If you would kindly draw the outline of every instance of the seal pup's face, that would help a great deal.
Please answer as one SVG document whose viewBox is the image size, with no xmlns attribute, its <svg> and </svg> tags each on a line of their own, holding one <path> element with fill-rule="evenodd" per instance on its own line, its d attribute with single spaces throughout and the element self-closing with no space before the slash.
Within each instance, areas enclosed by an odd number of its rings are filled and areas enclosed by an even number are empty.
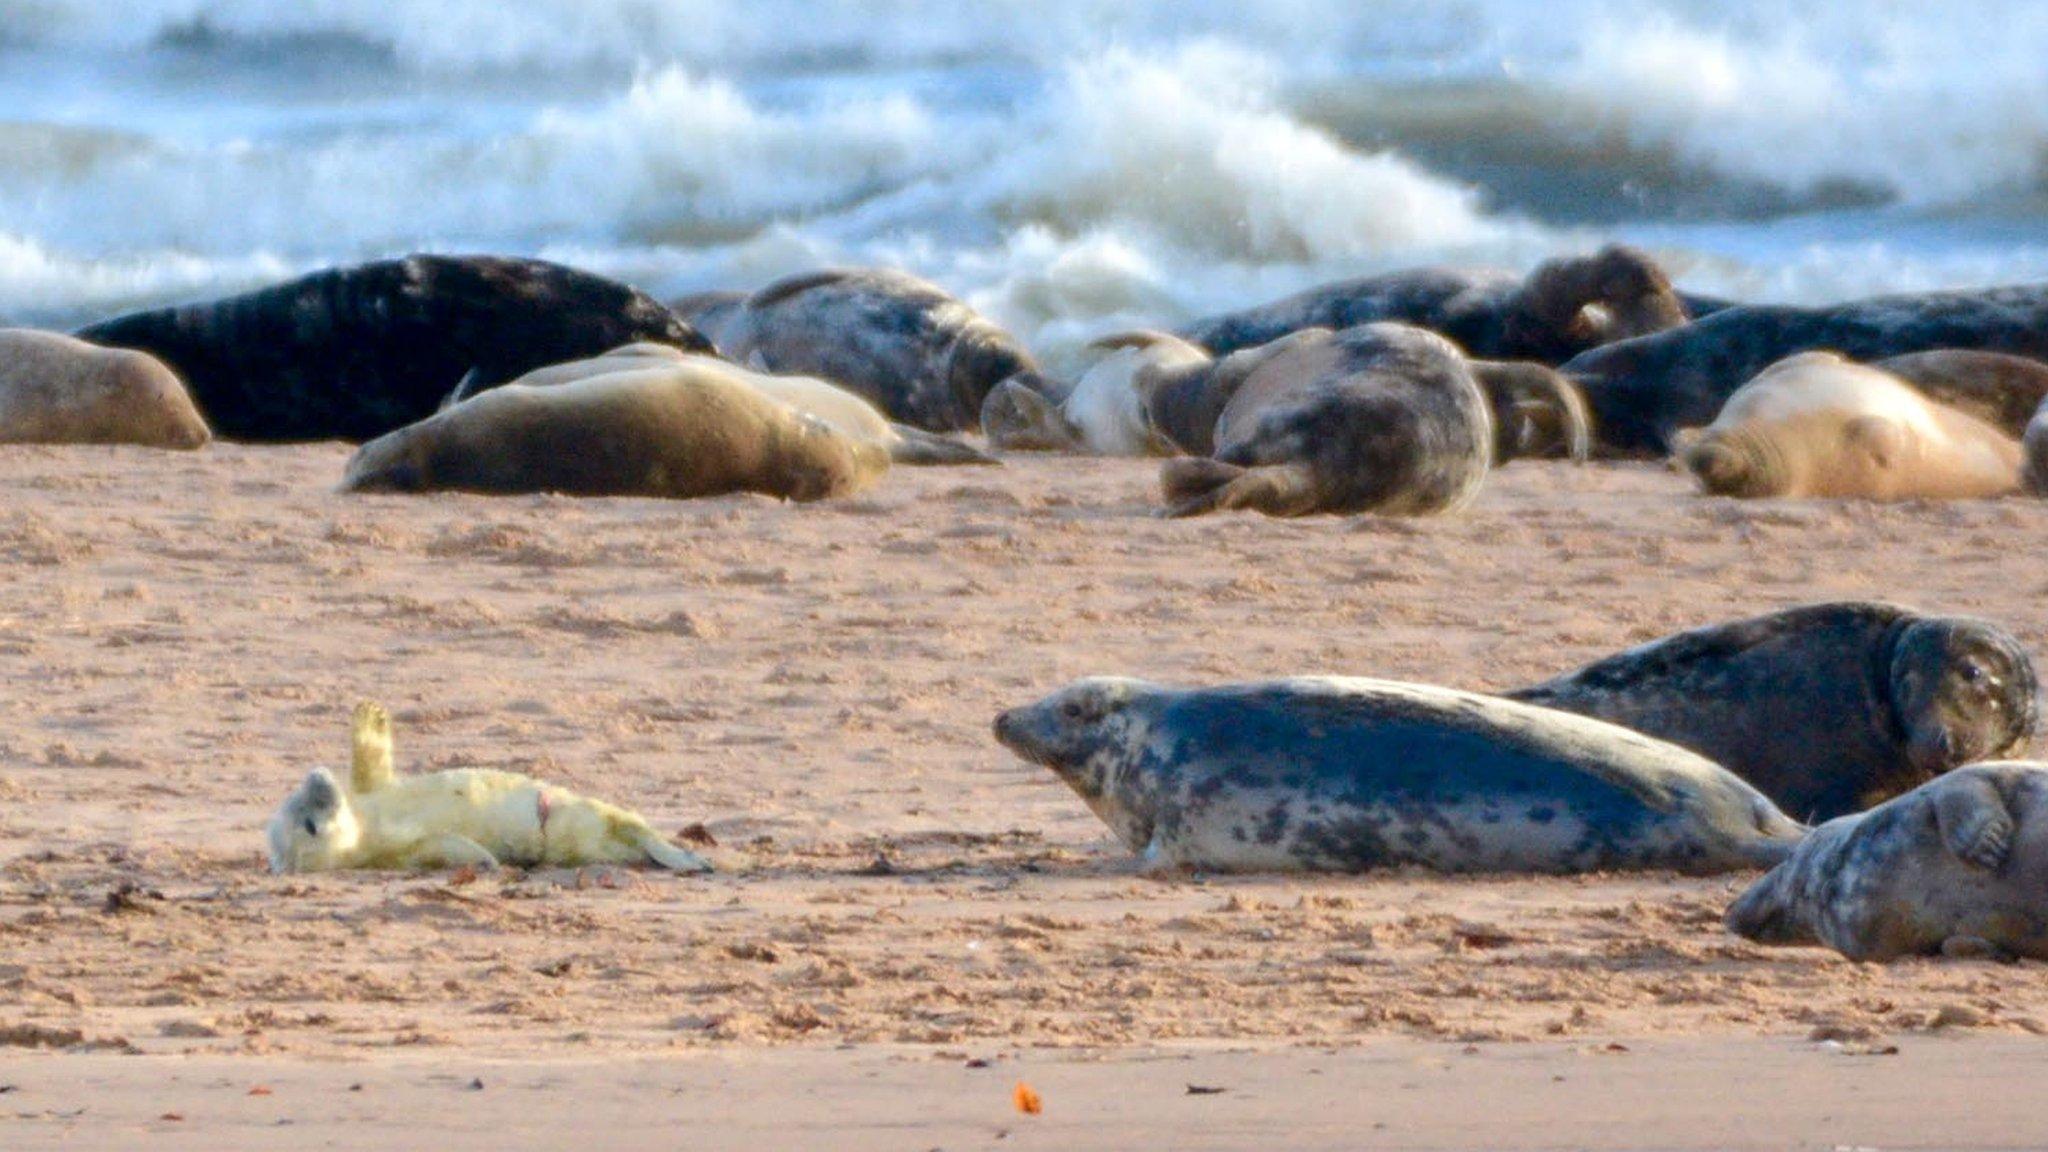
<svg viewBox="0 0 2048 1152">
<path fill-rule="evenodd" d="M 1749 499 L 1779 495 L 1789 488 L 1785 464 L 1775 445 L 1767 438 L 1739 430 L 1711 429 L 1681 429 L 1673 438 L 1677 464 L 1694 476 L 1706 494 Z"/>
<path fill-rule="evenodd" d="M 1124 769 L 1135 762 L 1146 738 L 1146 726 L 1131 706 L 1151 688 L 1142 681 L 1123 678 L 1100 677 L 1081 680 L 1032 704 L 1005 711 L 996 718 L 993 731 L 999 742 L 1023 759 L 1053 769 L 1127 845 L 1141 852 L 1150 839 L 1150 822 L 1118 801 Z"/>
<path fill-rule="evenodd" d="M 327 768 L 314 769 L 273 816 L 267 827 L 270 868 L 275 873 L 322 871 L 335 867 L 338 861 L 358 845 L 362 830 L 342 788 Z"/>
<path fill-rule="evenodd" d="M 1919 619 L 1902 630 L 1893 648 L 1889 676 L 1893 707 L 1908 738 L 1908 757 L 1917 770 L 1933 776 L 1970 762 L 2024 753 L 2038 722 L 2038 690 L 2032 661 L 2013 637 L 1990 625 L 1972 619 Z"/>
<path fill-rule="evenodd" d="M 991 444 L 1000 449 L 1030 451 L 1074 451 L 1083 446 L 1080 431 L 1066 418 L 1060 406 L 1019 379 L 1013 378 L 999 383 L 985 398 L 981 411 L 981 425 Z"/>
</svg>

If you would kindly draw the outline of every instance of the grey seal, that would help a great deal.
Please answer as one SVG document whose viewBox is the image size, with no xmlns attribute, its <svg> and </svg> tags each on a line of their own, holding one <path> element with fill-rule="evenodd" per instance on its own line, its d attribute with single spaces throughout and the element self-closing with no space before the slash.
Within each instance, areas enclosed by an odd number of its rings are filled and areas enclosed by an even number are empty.
<svg viewBox="0 0 2048 1152">
<path fill-rule="evenodd" d="M 1749 785 L 1697 754 L 1600 721 L 1472 693 L 1376 680 L 1319 677 L 1184 690 L 1123 678 L 1086 679 L 997 717 L 994 735 L 1016 755 L 1057 772 L 1130 850 L 1154 863 L 1221 871 L 1356 871 L 1413 864 L 1447 872 L 1570 872 L 1666 868 L 1701 874 L 1766 866 L 1785 860 L 1804 831 Z"/>
</svg>

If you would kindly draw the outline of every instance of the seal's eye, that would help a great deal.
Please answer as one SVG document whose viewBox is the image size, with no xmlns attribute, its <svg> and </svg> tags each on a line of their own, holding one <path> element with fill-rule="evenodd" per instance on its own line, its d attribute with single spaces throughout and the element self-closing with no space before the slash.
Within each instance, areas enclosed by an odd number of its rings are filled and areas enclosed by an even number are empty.
<svg viewBox="0 0 2048 1152">
<path fill-rule="evenodd" d="M 1986 676 L 1986 672 L 1982 666 L 1973 662 L 1967 662 L 1961 666 L 1960 675 L 1965 682 L 1973 685 L 1982 682 Z"/>
<path fill-rule="evenodd" d="M 312 817 L 308 817 L 303 821 L 303 825 L 308 835 L 317 835 L 317 826 L 315 821 Z"/>
<path fill-rule="evenodd" d="M 1064 717 L 1069 720 L 1080 720 L 1083 714 L 1083 709 L 1079 702 L 1069 701 L 1062 705 L 1061 712 Z"/>
</svg>

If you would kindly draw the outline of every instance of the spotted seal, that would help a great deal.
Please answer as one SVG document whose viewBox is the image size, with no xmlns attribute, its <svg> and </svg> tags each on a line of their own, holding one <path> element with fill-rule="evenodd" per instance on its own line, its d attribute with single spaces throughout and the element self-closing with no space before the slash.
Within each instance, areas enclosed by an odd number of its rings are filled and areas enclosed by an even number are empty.
<svg viewBox="0 0 2048 1152">
<path fill-rule="evenodd" d="M 1711 425 L 1702 430 L 1681 430 L 1673 437 L 1678 459 L 1708 493 L 1741 497 L 1854 497 L 1885 500 L 1983 498 L 2014 493 L 2021 485 L 2021 446 L 2016 438 L 1968 413 L 1933 401 L 1895 376 L 1870 366 L 1854 364 L 1831 352 L 1803 352 L 1772 365 L 1733 394 Z"/>
<path fill-rule="evenodd" d="M 130 444 L 173 449 L 197 449 L 210 441 L 211 433 L 183 384 L 166 365 L 146 353 L 101 347 L 57 332 L 0 327 L 0 443 L 71 443 Z"/>
<path fill-rule="evenodd" d="M 1180 334 L 1220 355 L 1268 343 L 1310 326 L 1340 329 L 1377 321 L 1398 321 L 1438 331 L 1475 357 L 1558 364 L 1583 351 L 1611 341 L 1661 331 L 1687 322 L 1686 306 L 1652 258 L 1638 250 L 1614 244 L 1588 256 L 1559 259 L 1541 264 L 1525 278 L 1500 270 L 1417 269 L 1326 284 L 1259 307 L 1200 320 L 1185 327 Z"/>
<path fill-rule="evenodd" d="M 1396 515 L 1425 515 L 1454 511 L 1476 496 L 1490 468 L 1495 438 L 1489 403 L 1457 347 L 1434 333 L 1400 324 L 1368 324 L 1338 332 L 1311 329 L 1227 358 L 1215 370 L 1213 387 L 1229 396 L 1216 421 L 1214 458 L 1171 459 L 1162 464 L 1161 481 L 1168 516 L 1186 517 L 1227 509 L 1250 509 L 1276 516 L 1371 512 Z"/>
<path fill-rule="evenodd" d="M 1863 363 L 1934 349 L 1995 351 L 2036 359 L 2048 358 L 2048 283 L 1977 290 L 1881 296 L 1821 307 L 1744 305 L 1726 308 L 1679 328 L 1612 343 L 1580 353 L 1560 369 L 1580 386 L 1593 415 L 1598 443 L 1614 453 L 1637 455 L 1668 455 L 1677 429 L 1709 424 L 1732 393 L 1771 364 L 1802 351 L 1830 350 Z"/>
<path fill-rule="evenodd" d="M 318 272 L 271 288 L 209 302 L 138 312 L 88 326 L 75 334 L 94 343 L 149 352 L 178 372 L 217 434 L 226 439 L 258 441 L 367 440 L 431 415 L 454 383 L 473 372 L 478 388 L 502 383 L 534 368 L 645 340 L 710 352 L 710 343 L 656 301 L 630 287 L 588 272 L 542 261 L 489 256 L 416 255 Z"/>
<path fill-rule="evenodd" d="M 2048 958 L 2048 764 L 1997 760 L 1958 769 L 1867 812 L 1835 819 L 1815 829 L 1794 854 L 1742 894 L 1726 913 L 1727 927 L 1745 938 L 1768 944 L 1822 944 L 1858 961 L 1886 961 L 1902 957 L 1938 954 L 1961 958 Z"/>
<path fill-rule="evenodd" d="M 1316 677 L 1183 691 L 1126 678 L 1088 678 L 997 717 L 994 734 L 1009 750 L 1060 775 L 1128 848 L 1152 863 L 1220 871 L 1357 871 L 1410 864 L 1448 872 L 1565 872 L 1660 868 L 1706 873 L 1765 866 L 1785 860 L 1804 831 L 1750 786 L 1695 753 L 1589 718 L 1450 689 L 1373 680 Z"/>
<path fill-rule="evenodd" d="M 2033 662 L 2019 639 L 2000 626 L 1972 617 L 1926 615 L 1892 604 L 1851 601 L 1814 604 L 1685 631 L 1643 644 L 1538 685 L 1504 693 L 1507 698 L 1616 723 L 1696 751 L 1741 776 L 1795 817 L 1821 821 L 1869 807 L 1970 761 L 2025 752 L 2039 726 L 2040 694 Z"/>
<path fill-rule="evenodd" d="M 886 472 L 891 460 L 884 446 L 840 433 L 823 421 L 732 378 L 723 365 L 709 360 L 614 373 L 548 386 L 500 386 L 362 446 L 348 464 L 342 490 L 360 492 L 418 492 L 452 490 L 486 493 L 558 492 L 575 495 L 689 498 L 747 491 L 802 501 L 849 495 L 865 488 Z"/>
<path fill-rule="evenodd" d="M 878 405 L 891 419 L 935 432 L 977 430 L 985 396 L 1001 381 L 1019 376 L 1042 390 L 1038 365 L 1017 339 L 943 289 L 899 269 L 826 269 L 785 278 L 756 292 L 720 324 L 721 348 L 733 359 L 773 373 L 815 376 L 852 390 Z"/>
</svg>

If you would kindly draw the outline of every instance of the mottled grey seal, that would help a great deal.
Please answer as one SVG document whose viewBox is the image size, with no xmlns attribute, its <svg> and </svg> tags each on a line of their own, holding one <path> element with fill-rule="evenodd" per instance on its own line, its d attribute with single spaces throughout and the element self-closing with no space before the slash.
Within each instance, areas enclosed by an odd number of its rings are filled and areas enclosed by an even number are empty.
<svg viewBox="0 0 2048 1152">
<path fill-rule="evenodd" d="M 1645 643 L 1542 684 L 1503 694 L 1512 699 L 1603 719 L 1691 749 L 1743 777 L 1794 817 L 1820 821 L 1866 808 L 1970 761 L 2025 752 L 2038 726 L 2040 691 L 2031 659 L 2015 635 L 1994 624 L 1970 617 L 1930 616 L 1881 602 L 1837 602 L 1802 606 L 1747 619 L 1706 626 Z"/>
<path fill-rule="evenodd" d="M 2000 761 L 1962 767 L 1870 811 L 1833 820 L 1814 830 L 1794 854 L 1741 895 L 1727 912 L 1726 925 L 1740 936 L 1766 944 L 1823 944 L 1857 961 L 1886 961 L 1901 957 L 1939 954 L 1962 958 L 2048 958 L 2048 764 Z"/>
<path fill-rule="evenodd" d="M 1697 874 L 1771 865 L 1785 859 L 1804 831 L 1749 785 L 1698 755 L 1604 722 L 1450 689 L 1363 679 L 1305 678 L 1182 691 L 1124 678 L 1093 678 L 997 717 L 994 735 L 1018 756 L 1056 771 L 1129 848 L 1150 862 L 1221 871 L 1359 871 L 1380 866 L 1415 865 L 1448 872 L 1575 872 L 1668 867 Z"/>
<path fill-rule="evenodd" d="M 1852 363 L 1831 352 L 1803 352 L 1773 364 L 1731 395 L 1714 422 L 1704 430 L 1681 429 L 1674 438 L 1678 459 L 1708 493 L 1748 498 L 1771 497 L 1865 498 L 1878 500 L 1987 498 L 2013 493 L 2021 486 L 2021 447 L 2016 438 L 1964 411 L 1935 402 L 1900 379 L 1874 367 Z"/>
<path fill-rule="evenodd" d="M 1547 261 L 1524 278 L 1502 270 L 1418 269 L 1327 284 L 1263 306 L 1204 319 L 1184 327 L 1182 335 L 1220 355 L 1264 344 L 1309 327 L 1345 328 L 1376 321 L 1398 321 L 1434 330 L 1477 357 L 1558 364 L 1585 350 L 1615 340 L 1661 331 L 1687 322 L 1686 307 L 1663 272 L 1645 252 L 1613 244 L 1592 255 Z"/>
<path fill-rule="evenodd" d="M 2035 495 L 2048 495 L 2048 399 L 2044 401 L 2025 428 L 2022 441 L 2023 466 L 2022 474 L 2024 490 Z"/>
<path fill-rule="evenodd" d="M 1488 398 L 1494 420 L 1495 440 L 1493 461 L 1497 466 L 1515 459 L 1567 459 L 1581 463 L 1589 458 L 1592 440 L 1590 416 L 1578 388 L 1553 368 L 1531 361 L 1501 361 L 1480 359 L 1471 361 L 1473 375 Z"/>
<path fill-rule="evenodd" d="M 1001 380 L 1021 376 L 1031 383 L 1040 376 L 1036 361 L 1013 336 L 942 289 L 905 272 L 891 269 L 834 269 L 788 277 L 759 290 L 719 327 L 722 350 L 733 359 L 775 373 L 817 376 L 850 389 L 871 400 L 892 419 L 934 432 L 978 429 L 984 398 Z"/>
<path fill-rule="evenodd" d="M 1620 341 L 1581 353 L 1563 366 L 1562 372 L 1579 384 L 1592 411 L 1599 445 L 1613 452 L 1634 455 L 1667 455 L 1676 430 L 1710 423 L 1732 392 L 1771 364 L 1801 351 L 1832 350 L 1854 360 L 1869 362 L 1932 349 L 1987 350 L 2038 359 L 2048 357 L 2048 284 L 1974 290 L 1884 296 L 1819 307 L 1744 305 L 1727 308 L 1676 329 Z"/>
<path fill-rule="evenodd" d="M 1461 353 L 1440 335 L 1401 324 L 1370 324 L 1337 332 L 1308 330 L 1227 358 L 1214 370 L 1212 387 L 1230 395 L 1216 421 L 1214 458 L 1168 460 L 1162 465 L 1161 482 L 1169 516 L 1193 516 L 1226 509 L 1250 509 L 1276 516 L 1371 512 L 1398 515 L 1426 515 L 1456 510 L 1476 496 L 1490 468 L 1495 438 L 1489 403 Z"/>
<path fill-rule="evenodd" d="M 348 464 L 342 490 L 415 492 L 453 490 L 487 493 L 560 492 L 574 495 L 688 498 L 746 491 L 803 501 L 855 494 L 887 471 L 890 456 L 880 445 L 844 435 L 820 420 L 734 380 L 710 361 L 609 374 L 554 386 L 500 386 L 362 446 Z"/>
<path fill-rule="evenodd" d="M 1938 349 L 1882 359 L 1870 365 L 1901 379 L 1937 402 L 1965 412 L 2017 438 L 2023 434 L 2034 413 L 2048 397 L 2048 363 L 2027 357 L 1997 352 L 1950 349 Z"/>
<path fill-rule="evenodd" d="M 57 332 L 0 327 L 0 443 L 73 443 L 130 444 L 177 449 L 197 449 L 211 440 L 209 429 L 181 381 L 168 367 L 147 353 L 101 347 Z"/>
<path fill-rule="evenodd" d="M 76 335 L 100 344 L 150 352 L 177 372 L 218 434 L 227 439 L 265 441 L 372 438 L 433 414 L 454 382 L 474 372 L 473 389 L 503 383 L 531 369 L 643 340 L 709 352 L 709 342 L 651 298 L 623 284 L 583 271 L 542 261 L 499 257 L 416 255 L 318 272 L 271 288 L 209 302 L 135 313 L 82 328 Z"/>
</svg>

